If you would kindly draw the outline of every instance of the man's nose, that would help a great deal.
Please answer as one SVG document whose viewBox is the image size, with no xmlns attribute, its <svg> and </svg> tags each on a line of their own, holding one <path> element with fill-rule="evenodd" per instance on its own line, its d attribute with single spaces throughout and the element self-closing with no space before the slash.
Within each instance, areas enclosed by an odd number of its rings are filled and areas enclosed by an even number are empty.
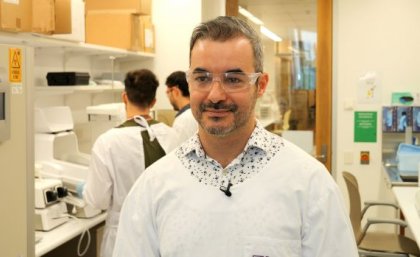
<svg viewBox="0 0 420 257">
<path fill-rule="evenodd" d="M 215 82 L 219 82 L 219 86 L 220 84 L 222 87 L 222 82 L 223 84 L 221 77 L 219 76 L 213 76 L 212 81 L 212 86 Z"/>
<path fill-rule="evenodd" d="M 212 81 L 212 85 L 208 95 L 208 99 L 213 102 L 218 102 L 226 99 L 226 95 L 225 91 L 223 87 L 223 83 L 220 77 L 214 77 Z M 215 83 L 216 81 L 220 83 Z"/>
</svg>

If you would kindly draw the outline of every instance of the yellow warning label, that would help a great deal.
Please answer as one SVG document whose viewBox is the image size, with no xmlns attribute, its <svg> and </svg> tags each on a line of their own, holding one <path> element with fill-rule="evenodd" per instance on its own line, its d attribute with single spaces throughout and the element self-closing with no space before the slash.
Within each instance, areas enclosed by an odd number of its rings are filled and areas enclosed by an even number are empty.
<svg viewBox="0 0 420 257">
<path fill-rule="evenodd" d="M 12 83 L 21 83 L 22 79 L 22 60 L 21 49 L 19 48 L 10 48 L 9 51 L 9 81 Z"/>
</svg>

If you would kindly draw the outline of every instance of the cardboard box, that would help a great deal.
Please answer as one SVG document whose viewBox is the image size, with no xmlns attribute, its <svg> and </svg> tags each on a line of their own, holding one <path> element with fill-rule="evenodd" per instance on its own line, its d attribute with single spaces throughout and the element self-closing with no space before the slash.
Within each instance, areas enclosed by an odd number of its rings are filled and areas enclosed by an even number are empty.
<svg viewBox="0 0 420 257">
<path fill-rule="evenodd" d="M 86 17 L 86 43 L 101 45 L 136 51 L 144 51 L 144 46 L 140 38 L 141 31 L 140 18 L 138 14 L 129 13 L 121 11 L 88 11 Z"/>
<path fill-rule="evenodd" d="M 16 32 L 30 32 L 32 28 L 31 24 L 32 24 L 32 0 L 0 0 L 0 30 Z"/>
<path fill-rule="evenodd" d="M 54 32 L 55 28 L 55 0 L 32 0 L 32 31 L 37 33 L 50 34 Z"/>
<path fill-rule="evenodd" d="M 72 11 L 71 6 L 71 0 L 55 0 L 55 27 L 54 34 L 68 34 L 72 33 L 72 20 L 71 15 Z"/>
<path fill-rule="evenodd" d="M 53 36 L 51 37 L 67 40 L 79 42 L 85 42 L 85 5 L 84 0 L 71 0 L 71 6 L 70 10 L 71 14 L 71 33 L 61 34 L 55 34 L 56 32 L 55 31 Z"/>
<path fill-rule="evenodd" d="M 151 16 L 140 16 L 140 44 L 143 48 L 140 51 L 148 52 L 153 53 L 155 52 L 155 36 L 154 27 L 152 23 Z"/>
<path fill-rule="evenodd" d="M 103 10 L 121 10 L 137 14 L 146 15 L 151 15 L 151 10 L 152 0 L 85 0 L 86 4 L 86 12 L 92 11 Z"/>
</svg>

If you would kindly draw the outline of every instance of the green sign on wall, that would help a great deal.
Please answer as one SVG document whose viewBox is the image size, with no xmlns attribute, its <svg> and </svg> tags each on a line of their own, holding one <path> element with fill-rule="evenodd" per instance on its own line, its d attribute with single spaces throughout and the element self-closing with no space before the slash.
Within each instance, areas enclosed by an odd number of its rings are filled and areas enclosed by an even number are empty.
<svg viewBox="0 0 420 257">
<path fill-rule="evenodd" d="M 363 112 L 355 112 L 354 115 L 354 142 L 377 142 L 377 112 L 371 112 L 365 111 Z"/>
</svg>

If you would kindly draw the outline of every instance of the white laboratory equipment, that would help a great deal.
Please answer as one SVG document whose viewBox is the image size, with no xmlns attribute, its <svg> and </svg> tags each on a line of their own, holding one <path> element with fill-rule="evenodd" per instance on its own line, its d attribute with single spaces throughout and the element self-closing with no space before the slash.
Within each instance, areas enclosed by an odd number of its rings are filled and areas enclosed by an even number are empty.
<svg viewBox="0 0 420 257">
<path fill-rule="evenodd" d="M 49 231 L 54 228 L 68 221 L 69 219 L 66 203 L 59 201 L 67 195 L 67 191 L 65 187 L 63 187 L 61 180 L 57 179 L 35 179 L 35 214 L 34 212 L 35 217 L 34 222 L 36 230 L 43 231 Z"/>
<path fill-rule="evenodd" d="M 77 137 L 73 130 L 73 121 L 70 108 L 67 106 L 55 106 L 51 107 L 36 108 L 35 113 L 35 161 L 40 167 L 38 174 L 41 178 L 53 178 L 61 180 L 63 184 L 69 191 L 69 195 L 60 200 L 66 202 L 69 212 L 81 218 L 89 218 L 98 215 L 101 211 L 85 204 L 83 200 L 77 197 L 77 187 L 85 182 L 89 170 L 88 168 L 90 156 L 79 151 Z"/>
<path fill-rule="evenodd" d="M 90 145 L 94 144 L 97 138 L 108 130 L 117 126 L 123 123 L 126 119 L 126 112 L 124 103 L 120 102 L 118 103 L 111 103 L 94 105 L 86 107 L 86 112 L 88 116 L 89 125 L 90 131 Z"/>
</svg>

